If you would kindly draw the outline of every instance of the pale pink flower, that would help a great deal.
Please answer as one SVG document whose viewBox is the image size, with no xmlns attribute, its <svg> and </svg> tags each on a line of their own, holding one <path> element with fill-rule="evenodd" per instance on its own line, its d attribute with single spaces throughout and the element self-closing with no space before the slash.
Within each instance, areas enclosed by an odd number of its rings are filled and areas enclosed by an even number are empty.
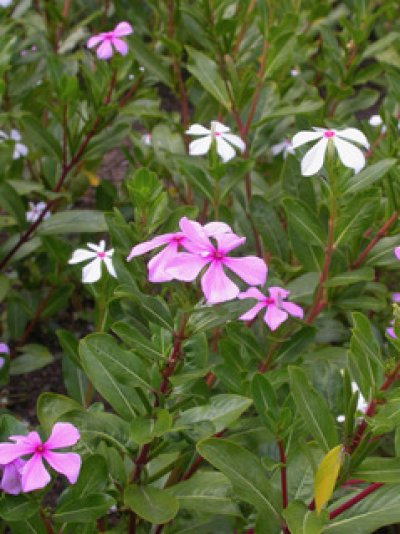
<svg viewBox="0 0 400 534">
<path fill-rule="evenodd" d="M 395 247 L 394 252 L 395 255 L 398 260 L 400 260 L 400 245 L 399 247 Z"/>
<path fill-rule="evenodd" d="M 386 332 L 391 338 L 396 339 L 397 339 L 397 336 L 394 330 L 394 321 L 393 319 L 390 323 L 391 326 L 387 328 L 386 327 Z"/>
<path fill-rule="evenodd" d="M 245 242 L 246 237 L 240 237 L 233 233 L 220 233 L 215 235 L 216 247 L 210 240 L 205 229 L 198 223 L 183 217 L 180 222 L 180 228 L 187 239 L 184 246 L 189 252 L 178 253 L 168 266 L 167 271 L 175 279 L 189 282 L 194 280 L 203 268 L 207 267 L 201 279 L 201 285 L 208 304 L 213 304 L 230 300 L 236 298 L 240 291 L 238 287 L 224 272 L 224 268 L 231 270 L 248 284 L 255 285 L 262 285 L 266 281 L 267 267 L 263 260 L 255 256 L 250 256 L 239 258 L 228 257 L 228 253 Z"/>
<path fill-rule="evenodd" d="M 133 258 L 144 254 L 166 244 L 165 248 L 154 256 L 148 263 L 148 273 L 149 281 L 154 282 L 164 282 L 173 280 L 174 277 L 166 270 L 172 260 L 176 257 L 179 247 L 184 247 L 189 241 L 183 232 L 167 233 L 156 237 L 150 240 L 137 245 L 133 247 L 127 259 L 129 261 Z M 203 228 L 207 236 L 214 237 L 220 233 L 224 233 L 231 232 L 231 228 L 227 224 L 218 222 L 207 223 Z"/>
<path fill-rule="evenodd" d="M 0 354 L 5 354 L 9 355 L 10 354 L 10 350 L 7 344 L 2 342 L 0 342 Z M 3 368 L 6 362 L 6 360 L 4 357 L 0 356 L 0 370 Z"/>
<path fill-rule="evenodd" d="M 27 222 L 33 223 L 37 221 L 41 215 L 44 210 L 46 210 L 47 204 L 42 201 L 37 203 L 29 202 L 29 208 L 30 208 L 28 212 L 26 212 L 26 218 Z M 47 211 L 43 218 L 43 220 L 44 220 L 48 219 L 51 215 L 51 211 Z"/>
<path fill-rule="evenodd" d="M 79 475 L 81 464 L 81 459 L 78 453 L 55 453 L 53 450 L 75 445 L 80 438 L 80 435 L 76 427 L 69 423 L 56 423 L 53 428 L 50 437 L 43 444 L 37 432 L 31 432 L 27 435 L 15 435 L 8 438 L 15 443 L 0 443 L 0 464 L 5 465 L 9 464 L 19 458 L 31 455 L 20 470 L 21 476 L 21 486 L 23 492 L 28 492 L 43 488 L 50 482 L 51 478 L 44 466 L 43 459 L 56 471 L 64 475 L 72 485 L 75 483 Z"/>
<path fill-rule="evenodd" d="M 113 54 L 113 46 L 117 52 L 124 56 L 128 53 L 128 46 L 125 41 L 120 38 L 133 33 L 133 27 L 127 22 L 120 22 L 112 31 L 100 33 L 100 34 L 93 36 L 87 41 L 88 48 L 97 47 L 96 53 L 98 58 L 102 60 L 106 60 L 111 58 Z"/>
<path fill-rule="evenodd" d="M 238 136 L 230 133 L 230 128 L 217 121 L 212 121 L 210 130 L 199 124 L 193 124 L 185 133 L 188 135 L 200 136 L 200 138 L 194 141 L 189 144 L 189 153 L 196 156 L 205 154 L 210 150 L 213 140 L 216 144 L 216 149 L 218 154 L 224 162 L 231 160 L 236 154 L 234 147 L 244 153 L 246 146 L 243 140 Z"/>
<path fill-rule="evenodd" d="M 90 250 L 80 249 L 75 250 L 72 257 L 68 263 L 71 264 L 76 264 L 84 261 L 91 260 L 82 270 L 82 283 L 93 283 L 97 281 L 101 278 L 102 269 L 101 269 L 103 262 L 110 276 L 117 277 L 112 261 L 112 257 L 115 249 L 111 249 L 107 251 L 105 249 L 106 244 L 104 240 L 101 240 L 98 246 L 92 243 L 87 243 L 87 245 Z"/>
<path fill-rule="evenodd" d="M 153 145 L 152 144 L 152 135 L 151 133 L 147 133 L 142 135 L 141 139 L 144 145 L 149 146 Z"/>
<path fill-rule="evenodd" d="M 365 166 L 365 158 L 363 152 L 356 146 L 352 143 L 356 142 L 368 149 L 369 145 L 368 141 L 363 133 L 359 130 L 355 128 L 348 128 L 340 130 L 317 128 L 312 128 L 316 131 L 302 131 L 296 134 L 292 140 L 292 145 L 294 149 L 312 141 L 318 141 L 304 156 L 301 162 L 301 171 L 304 176 L 310 176 L 317 173 L 321 169 L 323 165 L 328 143 L 332 143 L 337 151 L 340 159 L 344 166 L 351 168 L 357 173 Z"/>
<path fill-rule="evenodd" d="M 393 294 L 392 292 L 391 298 L 392 296 L 392 301 L 396 303 L 400 303 L 400 293 L 398 292 L 394 292 Z"/>
<path fill-rule="evenodd" d="M 269 296 L 262 294 L 257 288 L 252 287 L 238 295 L 238 299 L 255 299 L 259 302 L 238 319 L 245 321 L 252 321 L 261 310 L 266 309 L 264 320 L 271 330 L 276 330 L 283 322 L 287 320 L 289 315 L 302 319 L 304 315 L 302 308 L 291 302 L 283 301 L 289 296 L 290 292 L 280 287 L 268 287 Z"/>
<path fill-rule="evenodd" d="M 1 466 L 2 471 L 2 475 L 0 485 L 0 489 L 6 493 L 16 495 L 22 492 L 22 476 L 21 471 L 25 464 L 26 463 L 22 460 L 18 458 L 13 461 L 7 464 Z"/>
</svg>

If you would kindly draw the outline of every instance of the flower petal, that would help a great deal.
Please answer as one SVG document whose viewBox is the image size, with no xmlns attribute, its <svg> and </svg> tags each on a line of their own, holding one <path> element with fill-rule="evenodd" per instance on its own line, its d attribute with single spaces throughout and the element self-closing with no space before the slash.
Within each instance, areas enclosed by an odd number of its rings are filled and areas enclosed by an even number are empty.
<svg viewBox="0 0 400 534">
<path fill-rule="evenodd" d="M 225 134 L 229 132 L 230 132 L 230 128 L 227 126 L 218 121 L 211 121 L 211 130 L 215 133 Z"/>
<path fill-rule="evenodd" d="M 104 39 L 104 35 L 102 34 L 97 34 L 99 35 L 95 35 L 89 38 L 86 45 L 88 48 L 92 48 L 100 44 Z"/>
<path fill-rule="evenodd" d="M 237 285 L 230 280 L 226 275 L 220 262 L 212 262 L 202 278 L 201 283 L 202 289 L 208 303 L 213 304 L 228 301 L 236 298 L 239 293 L 239 289 Z"/>
<path fill-rule="evenodd" d="M 211 135 L 211 131 L 203 126 L 199 124 L 195 124 L 191 125 L 189 129 L 184 133 L 187 135 L 194 135 L 209 136 Z"/>
<path fill-rule="evenodd" d="M 288 314 L 274 305 L 269 305 L 265 314 L 264 320 L 269 327 L 272 331 L 276 330 L 288 317 Z"/>
<path fill-rule="evenodd" d="M 20 470 L 24 465 L 24 461 L 18 459 L 3 467 L 3 473 L 0 486 L 0 489 L 9 494 L 16 495 L 22 492 L 21 479 L 21 475 Z"/>
<path fill-rule="evenodd" d="M 41 455 L 36 453 L 30 460 L 26 462 L 24 466 L 21 470 L 21 483 L 23 492 L 28 492 L 43 488 L 50 482 L 51 478 L 49 474 L 46 470 L 43 464 Z"/>
<path fill-rule="evenodd" d="M 310 176 L 317 173 L 323 166 L 324 158 L 328 142 L 327 138 L 324 137 L 309 150 L 304 156 L 301 162 L 301 171 L 304 176 Z"/>
<path fill-rule="evenodd" d="M 293 148 L 298 148 L 298 147 L 317 139 L 323 137 L 323 130 L 321 131 L 316 131 L 318 132 L 310 131 L 301 131 L 294 135 L 292 139 L 291 144 Z"/>
<path fill-rule="evenodd" d="M 276 286 L 273 286 L 268 288 L 269 294 L 271 298 L 278 301 L 286 298 L 289 296 L 290 292 L 280 287 Z"/>
<path fill-rule="evenodd" d="M 43 455 L 43 457 L 55 471 L 64 475 L 72 485 L 76 482 L 78 478 L 81 466 L 81 459 L 79 454 L 73 453 L 57 453 L 46 451 Z"/>
<path fill-rule="evenodd" d="M 96 253 L 85 249 L 78 249 L 76 250 L 75 250 L 71 258 L 68 262 L 70 264 L 75 264 L 91 259 L 98 257 Z"/>
<path fill-rule="evenodd" d="M 245 243 L 247 237 L 241 237 L 231 232 L 227 233 L 224 233 L 216 235 L 215 238 L 218 244 L 218 250 L 226 254 L 232 250 L 240 246 Z"/>
<path fill-rule="evenodd" d="M 10 463 L 19 458 L 28 454 L 32 454 L 33 448 L 31 444 L 27 443 L 0 443 L 0 464 L 4 465 Z"/>
<path fill-rule="evenodd" d="M 119 53 L 123 56 L 127 55 L 129 48 L 126 42 L 121 39 L 117 38 L 113 38 L 112 43 L 112 44 Z"/>
<path fill-rule="evenodd" d="M 208 237 L 209 236 L 214 237 L 218 235 L 218 234 L 227 233 L 233 233 L 231 227 L 225 223 L 221 222 L 212 222 L 208 223 L 203 226 L 204 230 Z"/>
<path fill-rule="evenodd" d="M 273 156 L 279 155 L 280 153 L 285 151 L 288 145 L 286 140 L 276 144 L 271 147 L 271 152 Z"/>
<path fill-rule="evenodd" d="M 97 56 L 99 59 L 106 60 L 112 57 L 113 53 L 111 42 L 107 40 L 104 40 L 101 45 L 97 48 Z"/>
<path fill-rule="evenodd" d="M 227 143 L 221 136 L 216 138 L 216 142 L 217 152 L 223 161 L 223 162 L 227 162 L 236 156 L 236 152 L 235 151 L 229 143 Z"/>
<path fill-rule="evenodd" d="M 186 217 L 181 217 L 179 224 L 180 228 L 183 233 L 190 241 L 196 248 L 198 252 L 208 251 L 212 251 L 214 248 L 207 235 L 202 225 L 195 221 L 191 221 Z M 188 245 L 185 243 L 185 247 Z"/>
<path fill-rule="evenodd" d="M 80 438 L 80 434 L 77 428 L 73 425 L 69 423 L 65 423 L 59 422 L 54 425 L 51 433 L 48 439 L 45 444 L 47 448 L 52 449 L 56 449 L 70 446 L 75 445 Z"/>
<path fill-rule="evenodd" d="M 265 303 L 257 303 L 251 308 L 249 310 L 239 317 L 239 320 L 248 321 L 250 321 L 254 319 L 259 312 L 260 311 L 265 307 Z"/>
<path fill-rule="evenodd" d="M 195 279 L 203 268 L 209 263 L 209 259 L 203 258 L 197 255 L 188 253 L 180 253 L 175 255 L 175 258 L 170 262 L 166 271 L 175 279 L 188 282 L 195 280 Z"/>
<path fill-rule="evenodd" d="M 20 141 L 21 139 L 21 135 L 19 131 L 15 129 L 12 129 L 10 133 L 10 138 L 15 141 Z"/>
<path fill-rule="evenodd" d="M 18 151 L 18 157 L 23 157 L 27 155 L 28 153 L 28 149 L 25 145 L 21 143 L 17 143 L 14 150 L 14 155 L 16 151 L 17 153 Z M 16 159 L 18 158 L 13 158 Z"/>
<path fill-rule="evenodd" d="M 206 136 L 191 142 L 189 145 L 189 154 L 194 156 L 203 155 L 207 153 L 209 151 L 211 144 L 212 138 L 210 134 Z"/>
<path fill-rule="evenodd" d="M 249 287 L 246 291 L 239 293 L 238 298 L 239 299 L 250 299 L 248 298 L 256 299 L 260 301 L 265 301 L 266 297 L 259 289 L 254 287 Z"/>
<path fill-rule="evenodd" d="M 341 138 L 359 143 L 367 149 L 370 147 L 368 140 L 364 134 L 359 130 L 355 128 L 345 128 L 347 129 L 340 130 L 336 130 L 336 135 Z"/>
<path fill-rule="evenodd" d="M 133 258 L 144 254 L 148 252 L 165 244 L 170 243 L 172 239 L 176 236 L 181 235 L 179 234 L 167 233 L 169 234 L 164 234 L 156 237 L 148 241 L 146 241 L 137 245 L 132 248 L 130 253 L 126 260 L 130 261 Z"/>
<path fill-rule="evenodd" d="M 109 274 L 115 278 L 117 278 L 117 275 L 112 261 L 110 257 L 107 256 L 103 258 L 103 261 Z"/>
<path fill-rule="evenodd" d="M 157 254 L 149 261 L 148 266 L 148 277 L 149 281 L 159 283 L 173 280 L 173 276 L 167 271 L 167 269 L 172 261 L 176 258 L 178 249 L 178 243 L 174 242 L 171 242 L 161 251 Z"/>
<path fill-rule="evenodd" d="M 365 165 L 365 159 L 364 155 L 360 149 L 354 145 L 348 142 L 341 139 L 336 136 L 334 139 L 334 143 L 338 153 L 340 159 L 345 166 L 353 169 L 356 173 L 360 171 Z"/>
<path fill-rule="evenodd" d="M 304 316 L 304 312 L 302 308 L 294 303 L 290 302 L 282 302 L 281 304 L 281 308 L 286 311 L 292 316 L 296 317 L 302 320 Z"/>
<path fill-rule="evenodd" d="M 102 260 L 97 257 L 85 266 L 82 271 L 82 283 L 93 283 L 97 281 L 101 278 L 101 268 Z"/>
<path fill-rule="evenodd" d="M 247 256 L 242 258 L 234 258 L 226 257 L 223 261 L 224 265 L 233 271 L 238 276 L 248 284 L 251 285 L 262 285 L 265 283 L 267 275 L 267 266 L 263 260 L 255 256 Z"/>
<path fill-rule="evenodd" d="M 133 33 L 133 30 L 132 25 L 125 21 L 122 21 L 114 28 L 113 33 L 116 37 L 120 37 L 129 35 Z"/>
<path fill-rule="evenodd" d="M 244 141 L 238 136 L 234 134 L 226 133 L 222 134 L 222 138 L 239 149 L 242 153 L 246 150 L 246 145 Z"/>
<path fill-rule="evenodd" d="M 400 245 L 399 247 L 395 247 L 394 252 L 395 255 L 398 260 L 400 260 Z"/>
</svg>

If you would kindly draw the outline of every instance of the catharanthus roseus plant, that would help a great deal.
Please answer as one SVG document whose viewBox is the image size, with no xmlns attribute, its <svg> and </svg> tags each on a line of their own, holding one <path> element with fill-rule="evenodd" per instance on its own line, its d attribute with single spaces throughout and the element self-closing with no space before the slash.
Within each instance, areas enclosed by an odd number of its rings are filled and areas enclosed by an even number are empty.
<svg viewBox="0 0 400 534">
<path fill-rule="evenodd" d="M 161 534 L 195 533 L 220 534 L 390 534 L 400 525 L 400 232 L 399 135 L 400 101 L 398 0 L 272 1 L 112 0 L 0 1 L 0 532 L 15 534 Z"/>
</svg>

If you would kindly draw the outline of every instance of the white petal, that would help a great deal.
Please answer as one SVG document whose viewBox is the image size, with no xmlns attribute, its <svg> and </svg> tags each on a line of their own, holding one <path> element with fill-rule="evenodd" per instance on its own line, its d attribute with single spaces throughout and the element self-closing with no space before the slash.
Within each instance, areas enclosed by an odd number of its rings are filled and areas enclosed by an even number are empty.
<svg viewBox="0 0 400 534">
<path fill-rule="evenodd" d="M 68 263 L 71 264 L 76 264 L 85 261 L 89 259 L 96 258 L 97 254 L 88 250 L 84 249 L 79 249 L 75 250 L 71 258 Z"/>
<path fill-rule="evenodd" d="M 371 126 L 376 127 L 380 126 L 383 123 L 382 119 L 380 115 L 372 115 L 369 119 L 368 121 Z"/>
<path fill-rule="evenodd" d="M 323 132 L 324 130 L 320 131 L 315 131 L 317 132 L 308 131 L 301 131 L 294 135 L 291 142 L 293 148 L 296 148 L 303 145 L 304 144 L 309 142 L 320 138 L 323 136 Z"/>
<path fill-rule="evenodd" d="M 337 137 L 333 140 L 338 153 L 340 159 L 345 166 L 353 169 L 356 173 L 360 171 L 365 165 L 365 158 L 362 152 L 359 148 L 352 144 Z"/>
<path fill-rule="evenodd" d="M 355 128 L 346 128 L 346 129 L 338 131 L 336 131 L 336 135 L 341 138 L 359 143 L 368 149 L 370 145 L 365 135 L 359 130 Z"/>
<path fill-rule="evenodd" d="M 19 141 L 21 140 L 21 136 L 19 131 L 15 129 L 12 129 L 10 134 L 10 138 L 15 141 Z"/>
<path fill-rule="evenodd" d="M 84 267 L 82 271 L 82 283 L 93 283 L 99 280 L 101 276 L 101 268 L 102 260 L 97 257 Z"/>
<path fill-rule="evenodd" d="M 211 135 L 207 136 L 191 142 L 189 146 L 189 154 L 194 156 L 207 154 L 206 153 L 209 151 L 211 144 L 212 139 Z"/>
<path fill-rule="evenodd" d="M 215 133 L 226 133 L 230 132 L 230 128 L 221 123 L 217 121 L 211 121 L 211 130 Z"/>
<path fill-rule="evenodd" d="M 236 147 L 242 152 L 244 152 L 246 148 L 246 144 L 244 142 L 239 136 L 232 134 L 222 134 L 222 136 L 221 137 Z"/>
<path fill-rule="evenodd" d="M 28 153 L 28 149 L 25 145 L 21 143 L 17 143 L 15 147 L 15 150 L 18 151 L 19 155 L 22 156 L 26 156 Z"/>
<path fill-rule="evenodd" d="M 190 127 L 185 133 L 188 135 L 199 135 L 206 136 L 211 134 L 211 131 L 199 124 L 194 124 L 190 126 Z"/>
<path fill-rule="evenodd" d="M 217 137 L 216 140 L 217 148 L 217 152 L 223 161 L 226 162 L 232 159 L 236 154 L 235 150 L 221 137 Z"/>
<path fill-rule="evenodd" d="M 323 166 L 324 158 L 328 142 L 327 138 L 323 137 L 321 140 L 306 153 L 301 162 L 301 171 L 304 176 L 310 176 L 317 173 L 321 168 Z"/>
<path fill-rule="evenodd" d="M 104 240 L 99 243 L 99 245 L 97 245 L 93 243 L 87 243 L 87 247 L 92 250 L 98 253 L 99 252 L 104 252 L 104 249 L 103 242 L 105 246 Z"/>
<path fill-rule="evenodd" d="M 271 147 L 271 152 L 273 156 L 279 155 L 281 152 L 285 151 L 287 146 L 287 142 L 286 141 L 282 141 L 282 142 L 276 144 Z"/>
<path fill-rule="evenodd" d="M 105 257 L 103 260 L 108 271 L 110 275 L 116 278 L 118 278 L 117 277 L 112 261 L 110 257 Z"/>
</svg>

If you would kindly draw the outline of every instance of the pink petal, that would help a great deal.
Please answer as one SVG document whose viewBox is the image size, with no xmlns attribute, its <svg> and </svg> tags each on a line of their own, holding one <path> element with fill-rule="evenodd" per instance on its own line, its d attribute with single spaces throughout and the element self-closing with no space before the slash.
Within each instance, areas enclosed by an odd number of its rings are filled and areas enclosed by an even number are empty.
<svg viewBox="0 0 400 534">
<path fill-rule="evenodd" d="M 249 310 L 238 318 L 241 320 L 246 321 L 250 321 L 254 319 L 259 312 L 261 310 L 265 307 L 265 303 L 258 303 L 255 305 Z"/>
<path fill-rule="evenodd" d="M 394 253 L 397 259 L 400 260 L 400 247 L 396 247 L 394 250 Z"/>
<path fill-rule="evenodd" d="M 392 293 L 391 297 L 393 302 L 399 303 L 400 301 L 400 294 L 399 292 L 396 292 Z"/>
<path fill-rule="evenodd" d="M 127 55 L 129 49 L 127 43 L 121 39 L 117 38 L 113 38 L 112 43 L 112 44 L 119 53 L 124 56 Z"/>
<path fill-rule="evenodd" d="M 265 283 L 267 275 L 267 266 L 263 260 L 255 256 L 249 256 L 241 258 L 234 258 L 226 257 L 223 261 L 224 265 L 230 269 L 247 283 L 251 285 L 262 285 Z"/>
<path fill-rule="evenodd" d="M 112 45 L 111 45 L 110 41 L 106 40 L 108 41 L 103 41 L 101 45 L 98 47 L 97 52 L 97 56 L 99 59 L 106 60 L 112 57 L 113 53 Z"/>
<path fill-rule="evenodd" d="M 124 21 L 117 24 L 117 25 L 113 31 L 113 33 L 116 37 L 120 37 L 129 35 L 133 33 L 133 28 L 128 22 Z"/>
<path fill-rule="evenodd" d="M 92 48 L 96 46 L 101 43 L 104 39 L 104 35 L 103 34 L 100 34 L 90 37 L 87 42 L 87 47 L 90 48 Z"/>
<path fill-rule="evenodd" d="M 397 339 L 397 336 L 396 335 L 393 327 L 390 327 L 386 329 L 386 332 L 391 338 L 396 339 Z"/>
<path fill-rule="evenodd" d="M 282 302 L 281 304 L 281 308 L 286 311 L 291 315 L 300 319 L 303 319 L 304 315 L 304 312 L 302 308 L 294 303 L 290 302 Z"/>
<path fill-rule="evenodd" d="M 275 330 L 288 318 L 288 314 L 284 311 L 280 309 L 273 305 L 269 305 L 265 314 L 264 320 L 273 332 Z"/>
<path fill-rule="evenodd" d="M 1 341 L 0 346 L 0 353 L 5 354 L 9 354 L 10 352 L 8 345 L 6 343 L 2 343 Z"/>
<path fill-rule="evenodd" d="M 56 449 L 71 446 L 77 443 L 80 438 L 79 432 L 75 426 L 69 423 L 56 423 L 53 428 L 50 436 L 46 442 L 46 450 L 51 449 Z"/>
<path fill-rule="evenodd" d="M 21 470 L 22 480 L 22 488 L 23 492 L 28 492 L 43 488 L 50 482 L 51 478 L 49 474 L 46 470 L 43 464 L 41 454 L 35 454 L 24 466 Z"/>
<path fill-rule="evenodd" d="M 164 234 L 156 237 L 148 241 L 146 241 L 137 245 L 132 248 L 130 253 L 126 260 L 130 261 L 134 257 L 142 255 L 148 252 L 165 244 L 169 243 L 174 239 L 172 238 L 180 236 L 183 234 L 173 233 L 167 233 L 169 234 Z"/>
<path fill-rule="evenodd" d="M 148 277 L 149 281 L 154 282 L 164 282 L 173 280 L 173 276 L 166 270 L 169 266 L 172 261 L 176 258 L 178 249 L 178 243 L 172 242 L 166 246 L 164 250 L 155 255 L 148 263 Z"/>
<path fill-rule="evenodd" d="M 211 222 L 206 224 L 205 224 L 203 228 L 207 235 L 207 236 L 214 237 L 222 233 L 233 233 L 231 227 L 225 223 L 221 222 Z"/>
<path fill-rule="evenodd" d="M 169 264 L 167 271 L 173 278 L 179 280 L 189 282 L 193 281 L 198 275 L 203 268 L 208 264 L 210 260 L 193 254 L 187 253 L 178 253 L 175 257 Z"/>
<path fill-rule="evenodd" d="M 0 464 L 8 464 L 19 458 L 28 454 L 33 454 L 34 449 L 30 443 L 14 443 L 16 444 L 8 443 L 0 443 Z"/>
<path fill-rule="evenodd" d="M 223 233 L 215 236 L 215 238 L 218 244 L 218 250 L 226 254 L 227 253 L 245 243 L 246 239 L 245 237 L 240 237 L 233 233 Z"/>
<path fill-rule="evenodd" d="M 231 300 L 237 297 L 239 289 L 225 274 L 221 263 L 216 261 L 211 263 L 205 274 L 203 276 L 201 282 L 202 289 L 208 303 L 214 304 Z"/>
<path fill-rule="evenodd" d="M 183 217 L 180 221 L 179 225 L 181 229 L 184 234 L 200 252 L 205 250 L 209 251 L 214 249 L 204 229 L 198 222 L 189 220 L 187 217 Z"/>
<path fill-rule="evenodd" d="M 76 482 L 79 475 L 81 464 L 81 459 L 79 454 L 73 453 L 56 453 L 47 451 L 43 455 L 43 457 L 49 464 L 54 470 L 66 476 L 66 477 L 71 484 L 73 484 Z"/>
<path fill-rule="evenodd" d="M 267 298 L 265 296 L 261 291 L 254 287 L 250 287 L 244 292 L 239 293 L 238 298 L 241 299 L 246 299 L 251 298 L 256 299 L 262 301 L 263 301 Z"/>
<path fill-rule="evenodd" d="M 280 287 L 274 286 L 268 288 L 269 293 L 270 297 L 274 299 L 274 300 L 278 300 L 287 298 L 289 296 L 290 292 Z"/>
<path fill-rule="evenodd" d="M 1 480 L 0 489 L 9 494 L 16 495 L 22 492 L 21 480 L 21 476 L 20 469 L 24 466 L 25 462 L 18 459 L 3 467 L 3 475 Z"/>
</svg>

